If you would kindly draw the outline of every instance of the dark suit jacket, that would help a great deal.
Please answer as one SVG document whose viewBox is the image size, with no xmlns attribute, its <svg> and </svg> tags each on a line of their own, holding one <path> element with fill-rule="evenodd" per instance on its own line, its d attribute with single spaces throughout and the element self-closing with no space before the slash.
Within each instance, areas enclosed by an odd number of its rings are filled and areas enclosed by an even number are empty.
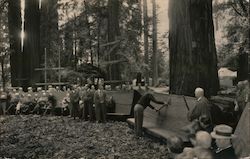
<svg viewBox="0 0 250 159">
<path fill-rule="evenodd" d="M 217 154 L 215 151 L 214 158 L 217 159 L 238 159 L 238 157 L 236 155 L 233 147 L 229 147 L 229 148 L 223 150 L 218 152 Z"/>
<path fill-rule="evenodd" d="M 199 119 L 200 116 L 205 115 L 210 118 L 211 121 L 211 106 L 209 102 L 206 97 L 201 97 L 201 98 L 198 102 L 198 99 L 194 108 L 190 113 L 188 116 L 189 121 L 192 121 L 196 119 Z"/>
</svg>

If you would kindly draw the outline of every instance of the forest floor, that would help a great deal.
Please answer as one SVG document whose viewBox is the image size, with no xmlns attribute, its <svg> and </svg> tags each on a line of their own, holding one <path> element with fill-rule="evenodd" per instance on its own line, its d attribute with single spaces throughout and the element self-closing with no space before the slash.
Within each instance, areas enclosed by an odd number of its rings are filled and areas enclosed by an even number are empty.
<svg viewBox="0 0 250 159">
<path fill-rule="evenodd" d="M 127 123 L 123 122 L 109 122 L 105 124 L 99 123 L 92 123 L 79 120 L 74 120 L 68 117 L 49 116 L 27 115 L 25 116 L 10 116 L 0 117 L 0 158 L 40 158 L 63 158 L 102 159 L 134 158 L 153 159 L 168 158 L 169 152 L 167 146 L 146 137 L 138 138 L 134 135 L 133 130 L 129 128 Z"/>
</svg>

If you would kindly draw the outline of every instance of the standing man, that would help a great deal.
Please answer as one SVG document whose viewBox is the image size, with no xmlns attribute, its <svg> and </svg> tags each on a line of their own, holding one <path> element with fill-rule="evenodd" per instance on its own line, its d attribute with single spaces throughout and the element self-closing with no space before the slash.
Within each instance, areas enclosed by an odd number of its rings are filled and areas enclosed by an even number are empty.
<svg viewBox="0 0 250 159">
<path fill-rule="evenodd" d="M 71 118 L 72 116 L 75 120 L 76 117 L 79 117 L 79 111 L 80 107 L 79 106 L 80 96 L 78 91 L 75 85 L 74 87 L 71 93 L 70 92 L 70 96 L 71 112 Z"/>
<path fill-rule="evenodd" d="M 49 108 L 51 108 L 51 112 L 50 113 L 51 115 L 55 115 L 55 108 L 57 105 L 57 100 L 54 94 L 53 95 L 53 90 L 51 89 L 49 89 L 48 100 Z"/>
<path fill-rule="evenodd" d="M 145 110 L 148 106 L 152 109 L 156 111 L 159 111 L 149 103 L 151 102 L 151 101 L 158 104 L 165 104 L 164 102 L 158 101 L 156 100 L 152 94 L 148 93 L 144 95 L 139 99 L 139 100 L 137 104 L 135 105 L 134 109 L 135 125 L 135 131 L 137 136 L 142 136 L 143 117 L 143 116 L 144 108 Z"/>
<path fill-rule="evenodd" d="M 248 81 L 246 80 L 247 81 L 242 81 L 238 82 L 237 87 L 236 98 L 234 102 L 235 106 L 235 109 L 234 109 L 237 113 L 237 115 L 238 119 L 239 119 L 248 101 L 248 96 L 249 90 Z"/>
<path fill-rule="evenodd" d="M 94 85 L 91 85 L 91 88 L 88 88 L 87 91 L 86 96 L 87 94 L 87 102 L 86 102 L 88 109 L 89 121 L 94 121 L 94 116 L 93 103 L 95 91 L 95 89 Z"/>
<path fill-rule="evenodd" d="M 106 94 L 105 90 L 104 90 L 102 85 L 99 85 L 98 90 L 97 89 L 94 95 L 94 99 L 95 107 L 96 118 L 97 122 L 104 122 L 105 124 L 106 120 Z"/>
<path fill-rule="evenodd" d="M 188 120 L 190 121 L 199 120 L 199 118 L 203 115 L 207 116 L 210 120 L 211 121 L 212 121 L 211 114 L 211 106 L 209 102 L 205 96 L 204 95 L 204 90 L 201 88 L 196 88 L 195 91 L 195 96 L 197 99 L 196 104 L 194 108 L 191 112 L 188 112 Z"/>
<path fill-rule="evenodd" d="M 6 112 L 7 98 L 7 94 L 4 90 L 4 89 L 1 88 L 0 91 L 0 107 L 2 111 L 2 113 L 4 116 Z"/>
<path fill-rule="evenodd" d="M 83 86 L 80 92 L 80 96 L 82 103 L 83 106 L 82 111 L 83 109 L 82 113 L 82 117 L 86 122 L 88 119 L 88 103 L 87 90 L 88 88 L 85 84 L 84 88 Z"/>
</svg>

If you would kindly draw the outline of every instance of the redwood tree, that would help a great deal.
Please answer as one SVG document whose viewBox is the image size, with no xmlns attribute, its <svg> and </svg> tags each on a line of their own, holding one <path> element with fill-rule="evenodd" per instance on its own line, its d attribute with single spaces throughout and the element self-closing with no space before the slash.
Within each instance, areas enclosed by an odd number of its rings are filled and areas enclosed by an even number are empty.
<svg viewBox="0 0 250 159">
<path fill-rule="evenodd" d="M 21 79 L 21 71 L 19 62 L 21 58 L 21 37 L 20 39 L 21 31 L 21 8 L 20 4 L 21 4 L 20 0 L 8 0 L 8 18 L 9 28 L 10 48 L 11 52 L 10 55 L 11 75 L 11 82 L 12 86 L 19 86 L 21 85 L 18 80 L 19 79 Z"/>
<path fill-rule="evenodd" d="M 206 95 L 215 95 L 219 88 L 219 83 L 217 69 L 217 58 L 215 45 L 214 32 L 213 20 L 212 13 L 212 0 L 169 0 L 169 17 L 170 23 L 169 38 L 170 60 L 170 89 L 171 93 L 189 95 L 194 95 L 194 91 L 196 87 L 201 87 L 205 89 Z"/>
<path fill-rule="evenodd" d="M 113 42 L 117 40 L 121 33 L 120 34 L 119 21 L 120 3 L 120 1 L 118 0 L 109 0 L 108 3 L 108 42 Z M 109 73 L 109 80 L 119 80 L 121 79 L 121 75 L 119 63 L 115 63 L 110 66 L 108 71 Z M 109 59 L 110 61 L 114 61 L 119 59 L 119 55 L 117 53 L 118 49 L 114 49 L 110 55 Z"/>
<path fill-rule="evenodd" d="M 146 83 L 149 84 L 149 66 L 148 68 L 149 62 L 149 57 L 148 44 L 149 46 L 148 42 L 149 44 L 148 39 L 148 13 L 147 0 L 143 0 L 143 19 L 144 27 L 143 32 L 144 30 L 144 61 L 147 66 L 145 71 L 145 75 Z"/>
<path fill-rule="evenodd" d="M 25 26 L 24 24 L 25 35 L 23 57 L 23 61 L 22 66 L 23 64 L 23 69 L 24 87 L 27 87 L 32 85 L 39 81 L 39 74 L 42 72 L 37 72 L 36 73 L 35 68 L 39 67 L 40 57 L 40 29 L 40 20 L 39 1 L 37 0 L 25 0 Z"/>
</svg>

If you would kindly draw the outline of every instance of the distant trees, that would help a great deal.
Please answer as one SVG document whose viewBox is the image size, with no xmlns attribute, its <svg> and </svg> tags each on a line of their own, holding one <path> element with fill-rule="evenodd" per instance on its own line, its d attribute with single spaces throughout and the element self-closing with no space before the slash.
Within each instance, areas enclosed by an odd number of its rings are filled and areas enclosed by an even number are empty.
<svg viewBox="0 0 250 159">
<path fill-rule="evenodd" d="M 9 71 L 10 72 L 9 68 L 7 64 L 9 63 L 9 58 L 10 52 L 9 45 L 8 41 L 9 43 L 8 37 L 9 39 L 8 28 L 8 7 L 7 7 L 8 5 L 6 0 L 2 1 L 0 1 L 0 62 L 1 68 L 0 66 L 1 74 L 1 83 L 3 88 L 5 88 L 6 84 L 6 81 L 9 79 L 10 75 Z"/>
<path fill-rule="evenodd" d="M 237 74 L 238 80 L 246 80 L 248 77 L 249 68 L 248 67 L 249 49 L 250 43 L 249 36 L 250 32 L 249 23 L 250 25 L 249 19 L 250 15 L 249 10 L 249 1 L 245 0 L 229 0 L 231 1 L 221 2 L 214 3 L 213 8 L 214 6 L 214 14 L 215 18 L 219 20 L 223 19 L 224 23 L 220 27 L 219 25 L 220 30 L 223 34 L 223 42 L 218 47 L 218 55 L 221 66 L 229 67 L 229 68 L 237 70 Z"/>
<path fill-rule="evenodd" d="M 192 95 L 196 87 L 200 87 L 204 88 L 207 95 L 215 95 L 219 89 L 219 85 L 217 69 L 217 60 L 215 44 L 214 33 L 213 21 L 212 14 L 212 0 L 203 1 L 197 0 L 169 0 L 169 11 L 170 25 L 169 36 L 170 58 L 170 89 L 171 93 L 188 95 Z"/>
<path fill-rule="evenodd" d="M 140 71 L 146 76 L 147 84 L 149 81 L 149 75 L 155 74 L 156 71 L 151 71 L 152 66 L 156 69 L 159 67 L 157 55 L 153 57 L 153 53 L 160 52 L 156 45 L 157 37 L 157 29 L 156 31 L 157 17 L 154 21 L 154 27 L 152 27 L 152 18 L 146 16 L 144 22 L 144 27 L 142 24 L 142 0 L 94 0 L 90 1 L 86 0 L 82 1 L 72 0 L 43 0 L 39 9 L 39 0 L 25 0 L 25 23 L 24 28 L 25 32 L 24 45 L 23 50 L 21 50 L 20 42 L 21 24 L 21 15 L 20 0 L 15 1 L 7 0 L 9 4 L 9 23 L 11 50 L 14 50 L 11 54 L 12 86 L 32 85 L 43 80 L 42 76 L 42 72 L 34 71 L 36 67 L 42 67 L 44 64 L 44 53 L 45 47 L 47 52 L 47 62 L 49 67 L 54 67 L 58 66 L 59 50 L 60 52 L 60 58 L 62 66 L 72 70 L 79 71 L 83 63 L 90 63 L 106 71 L 106 80 L 118 80 L 122 79 L 127 80 L 134 78 L 136 73 Z M 149 44 L 146 48 L 145 59 L 141 49 L 143 44 L 142 40 L 143 26 L 145 29 L 145 41 L 147 38 Z M 152 0 L 154 9 L 154 17 L 156 17 L 156 4 Z M 56 71 L 51 74 L 51 79 L 56 72 Z M 151 28 L 155 28 L 153 34 Z"/>
<path fill-rule="evenodd" d="M 60 33 L 63 33 L 63 38 L 65 49 L 63 53 L 65 57 L 70 55 L 75 49 L 73 48 L 74 44 L 72 45 L 74 37 L 74 28 L 76 31 L 76 46 L 77 64 L 89 62 L 99 67 L 106 71 L 106 79 L 110 80 L 131 79 L 131 76 L 137 72 L 140 68 L 139 67 L 143 64 L 137 61 L 141 59 L 141 49 L 140 51 L 141 43 L 141 35 L 142 31 L 141 18 L 141 10 L 140 1 L 122 0 L 98 0 L 88 1 L 86 0 L 81 7 L 77 8 L 81 11 L 73 18 L 69 18 L 68 22 L 62 25 Z M 62 4 L 60 7 L 63 12 L 70 9 Z M 73 9 L 77 4 L 71 6 Z M 62 15 L 59 15 L 59 20 Z"/>
</svg>

